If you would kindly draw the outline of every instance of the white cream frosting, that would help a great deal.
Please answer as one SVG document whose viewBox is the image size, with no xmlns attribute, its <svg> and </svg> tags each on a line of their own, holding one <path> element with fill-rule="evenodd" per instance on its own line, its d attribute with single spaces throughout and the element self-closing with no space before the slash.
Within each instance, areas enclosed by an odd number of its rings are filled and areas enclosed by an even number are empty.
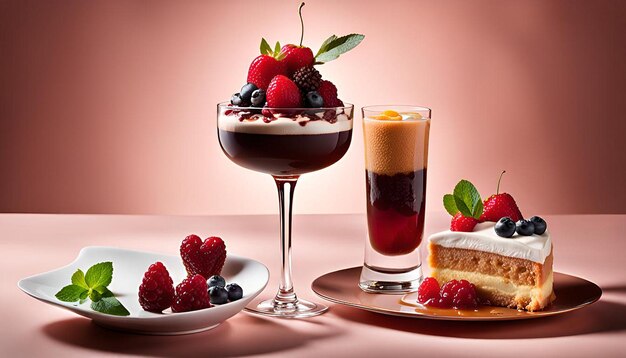
<svg viewBox="0 0 626 358">
<path fill-rule="evenodd" d="M 263 121 L 260 114 L 258 118 L 250 120 L 245 118 L 242 122 L 237 115 L 226 115 L 220 114 L 218 127 L 223 130 L 234 132 L 254 134 L 294 135 L 311 134 L 322 134 L 335 133 L 345 131 L 352 129 L 352 120 L 345 114 L 338 115 L 336 123 L 331 123 L 325 120 L 317 120 L 311 121 L 310 118 L 303 116 L 298 116 L 294 119 L 287 117 L 280 117 L 268 123 Z M 301 126 L 300 122 L 307 122 Z M 318 117 L 321 117 L 321 113 Z"/>
<path fill-rule="evenodd" d="M 432 243 L 438 245 L 448 248 L 466 249 L 487 252 L 509 257 L 524 259 L 543 264 L 550 253 L 552 245 L 550 236 L 547 231 L 541 235 L 523 236 L 516 234 L 511 238 L 504 238 L 499 236 L 494 232 L 494 223 L 481 223 L 476 226 L 473 232 L 459 232 L 447 230 L 431 235 L 428 240 Z"/>
</svg>

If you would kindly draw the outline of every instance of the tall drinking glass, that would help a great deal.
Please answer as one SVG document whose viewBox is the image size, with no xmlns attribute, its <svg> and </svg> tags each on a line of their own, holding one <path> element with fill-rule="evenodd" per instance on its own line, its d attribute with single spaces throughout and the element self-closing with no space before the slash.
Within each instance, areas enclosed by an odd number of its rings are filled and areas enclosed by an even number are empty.
<svg viewBox="0 0 626 358">
<path fill-rule="evenodd" d="M 424 227 L 428 146 L 431 112 L 429 108 L 412 106 L 369 106 L 362 108 L 365 151 L 365 165 L 368 233 L 365 248 L 365 257 L 359 284 L 360 288 L 366 292 L 387 293 L 398 293 L 416 290 L 422 279 L 421 261 L 418 248 L 422 240 Z"/>
<path fill-rule="evenodd" d="M 291 265 L 291 231 L 294 188 L 300 175 L 325 168 L 338 161 L 347 151 L 351 141 L 353 122 L 353 105 L 330 108 L 275 108 L 248 108 L 234 107 L 227 103 L 220 103 L 217 107 L 217 116 L 218 138 L 223 151 L 230 160 L 242 167 L 271 175 L 274 179 L 278 190 L 280 222 L 280 243 L 282 262 L 281 277 L 277 294 L 273 298 L 260 302 L 257 306 L 246 309 L 260 314 L 288 318 L 296 318 L 312 316 L 323 313 L 327 307 L 317 303 L 308 302 L 297 297 L 293 285 Z"/>
</svg>

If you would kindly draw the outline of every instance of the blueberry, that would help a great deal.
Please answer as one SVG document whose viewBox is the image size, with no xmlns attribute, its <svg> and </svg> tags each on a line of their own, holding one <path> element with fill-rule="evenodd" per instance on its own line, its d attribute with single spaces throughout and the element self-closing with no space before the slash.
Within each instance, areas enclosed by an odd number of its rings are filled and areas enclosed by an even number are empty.
<svg viewBox="0 0 626 358">
<path fill-rule="evenodd" d="M 262 107 L 265 105 L 266 101 L 266 94 L 265 90 L 261 89 L 258 89 L 251 93 L 251 102 L 252 106 L 257 107 Z"/>
<path fill-rule="evenodd" d="M 534 224 L 534 233 L 538 235 L 542 235 L 546 230 L 547 228 L 547 224 L 545 220 L 538 216 L 533 216 L 528 220 Z"/>
<path fill-rule="evenodd" d="M 306 103 L 308 107 L 315 108 L 323 107 L 324 103 L 323 99 L 319 93 L 319 92 L 315 91 L 311 91 L 306 94 Z"/>
<path fill-rule="evenodd" d="M 222 304 L 227 303 L 228 299 L 228 294 L 225 288 L 217 286 L 213 286 L 209 290 L 210 303 L 215 304 Z"/>
<path fill-rule="evenodd" d="M 231 104 L 237 106 L 241 106 L 242 104 L 242 99 L 240 95 L 240 93 L 236 93 L 231 96 Z"/>
<path fill-rule="evenodd" d="M 250 103 L 253 92 L 259 88 L 255 85 L 251 83 L 247 83 L 241 88 L 240 95 L 244 103 Z"/>
<path fill-rule="evenodd" d="M 241 299 L 243 295 L 243 291 L 241 287 L 237 284 L 235 283 L 231 283 L 226 286 L 226 290 L 228 294 L 228 299 L 231 301 L 235 301 Z"/>
<path fill-rule="evenodd" d="M 535 228 L 534 229 L 534 224 L 530 221 L 523 219 L 522 219 L 516 222 L 516 231 L 519 235 L 528 236 L 533 235 Z"/>
<path fill-rule="evenodd" d="M 224 287 L 225 287 L 226 283 L 225 284 L 225 279 L 219 275 L 212 275 L 207 281 L 207 286 L 210 288 L 215 286 Z"/>
<path fill-rule="evenodd" d="M 514 234 L 516 230 L 516 224 L 508 217 L 503 217 L 495 224 L 494 229 L 497 235 L 501 237 L 508 238 L 512 237 Z"/>
</svg>

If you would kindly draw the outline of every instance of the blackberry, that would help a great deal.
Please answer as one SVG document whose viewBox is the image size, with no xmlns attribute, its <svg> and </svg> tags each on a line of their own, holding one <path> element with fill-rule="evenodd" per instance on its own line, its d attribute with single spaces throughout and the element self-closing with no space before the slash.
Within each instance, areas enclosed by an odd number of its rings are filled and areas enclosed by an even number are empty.
<svg viewBox="0 0 626 358">
<path fill-rule="evenodd" d="M 312 91 L 316 91 L 319 87 L 321 82 L 321 74 L 313 67 L 303 67 L 294 72 L 293 79 L 297 86 L 305 93 Z"/>
</svg>

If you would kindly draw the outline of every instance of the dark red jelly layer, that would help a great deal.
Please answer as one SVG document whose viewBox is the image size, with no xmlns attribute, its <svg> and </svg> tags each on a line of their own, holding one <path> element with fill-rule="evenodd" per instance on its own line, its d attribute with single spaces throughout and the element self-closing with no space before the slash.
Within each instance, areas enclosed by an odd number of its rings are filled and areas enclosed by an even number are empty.
<svg viewBox="0 0 626 358">
<path fill-rule="evenodd" d="M 421 242 L 423 236 L 426 188 L 426 169 L 407 173 L 399 173 L 391 176 L 374 173 L 366 170 L 367 202 L 368 233 L 371 246 L 380 254 L 393 256 L 407 254 L 415 250 Z"/>
</svg>

